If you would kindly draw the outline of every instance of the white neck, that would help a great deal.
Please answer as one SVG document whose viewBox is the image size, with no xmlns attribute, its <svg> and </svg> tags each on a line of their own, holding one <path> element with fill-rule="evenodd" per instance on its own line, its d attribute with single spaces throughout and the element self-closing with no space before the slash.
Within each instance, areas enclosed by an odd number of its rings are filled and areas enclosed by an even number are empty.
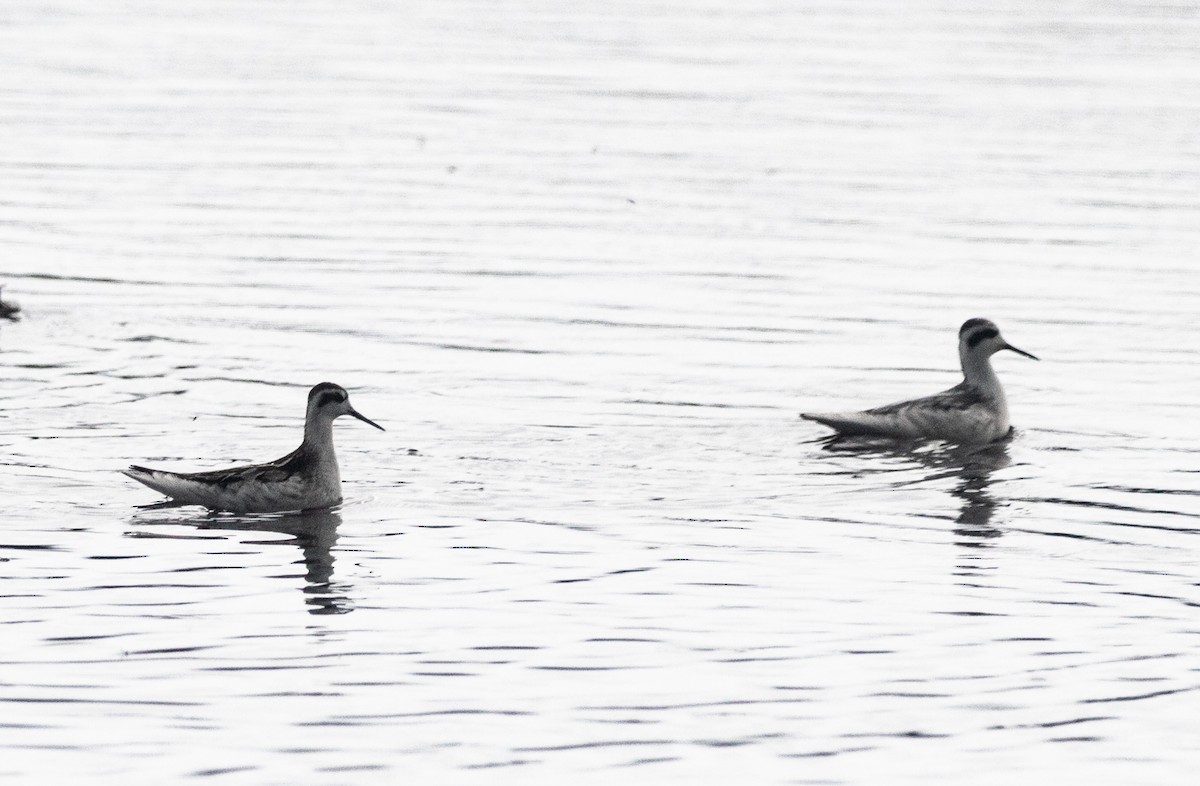
<svg viewBox="0 0 1200 786">
<path fill-rule="evenodd" d="M 988 397 L 1003 402 L 1004 398 L 1003 390 L 990 362 L 990 355 L 979 352 L 962 352 L 961 357 L 962 370 L 967 383 Z"/>
<path fill-rule="evenodd" d="M 313 417 L 306 420 L 304 434 L 303 445 L 308 452 L 315 455 L 333 455 L 334 446 L 332 433 L 333 419 L 324 417 Z"/>
</svg>

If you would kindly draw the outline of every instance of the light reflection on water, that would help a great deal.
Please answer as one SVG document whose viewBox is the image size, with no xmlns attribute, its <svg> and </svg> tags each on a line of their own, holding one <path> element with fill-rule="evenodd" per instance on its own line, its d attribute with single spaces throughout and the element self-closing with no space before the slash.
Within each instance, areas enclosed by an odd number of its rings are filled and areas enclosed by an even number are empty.
<svg viewBox="0 0 1200 786">
<path fill-rule="evenodd" d="M 986 12 L 943 4 L 607 3 L 589 8 L 455 2 L 427 6 L 261 2 L 173 8 L 75 3 L 18 8 L 0 32 L 1 283 L 26 317 L 0 326 L 2 647 L 0 777 L 155 782 L 200 777 L 249 782 L 582 780 L 929 783 L 1063 779 L 1187 784 L 1195 769 L 1197 452 L 1195 316 L 1200 48 L 1193 18 L 1170 6 L 1126 1 L 1095 9 L 1020 2 Z M 320 380 L 338 381 L 387 433 L 340 421 L 335 430 L 347 502 L 334 512 L 256 517 L 141 509 L 154 495 L 116 473 L 132 461 L 185 470 L 273 459 L 299 442 L 305 391 Z M 1042 364 L 996 360 L 1018 433 L 986 451 L 935 446 L 828 445 L 799 411 L 861 408 L 941 390 L 958 381 L 955 332 L 967 317 L 988 316 Z"/>
</svg>

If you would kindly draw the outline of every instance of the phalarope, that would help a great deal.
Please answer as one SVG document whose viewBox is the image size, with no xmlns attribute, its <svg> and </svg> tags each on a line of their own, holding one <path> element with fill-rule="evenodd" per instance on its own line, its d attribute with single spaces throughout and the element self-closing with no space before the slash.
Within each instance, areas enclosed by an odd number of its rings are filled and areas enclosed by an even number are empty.
<svg viewBox="0 0 1200 786">
<path fill-rule="evenodd" d="M 381 430 L 385 429 L 358 412 L 349 404 L 347 391 L 335 384 L 324 381 L 309 390 L 303 442 L 294 452 L 272 462 L 204 472 L 180 473 L 151 469 L 134 465 L 122 473 L 168 496 L 178 505 L 197 504 L 213 509 L 244 513 L 272 512 L 330 507 L 341 502 L 340 477 L 332 436 L 332 424 L 337 417 L 347 414 Z"/>
<path fill-rule="evenodd" d="M 1004 392 L 990 362 L 992 354 L 1006 349 L 1036 360 L 1035 356 L 1007 343 L 994 323 L 986 319 L 975 318 L 966 321 L 959 331 L 959 355 L 964 376 L 963 382 L 943 392 L 931 396 L 892 404 L 859 412 L 841 413 L 803 413 L 801 417 L 819 422 L 836 430 L 840 436 L 876 436 L 900 439 L 938 439 L 956 443 L 989 443 L 1007 436 L 1011 430 Z"/>
</svg>

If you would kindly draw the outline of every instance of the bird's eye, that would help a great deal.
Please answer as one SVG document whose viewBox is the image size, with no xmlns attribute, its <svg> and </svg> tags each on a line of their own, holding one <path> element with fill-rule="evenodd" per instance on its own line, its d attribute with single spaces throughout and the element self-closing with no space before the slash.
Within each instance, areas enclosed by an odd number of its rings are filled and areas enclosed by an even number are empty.
<svg viewBox="0 0 1200 786">
<path fill-rule="evenodd" d="M 967 339 L 967 345 L 970 349 L 976 346 L 986 339 L 994 338 L 999 335 L 999 330 L 992 328 L 987 328 L 976 332 L 970 335 Z"/>
<path fill-rule="evenodd" d="M 332 403 L 343 403 L 346 399 L 345 394 L 335 391 L 327 391 L 322 393 L 318 401 L 318 408 L 322 408 Z"/>
</svg>

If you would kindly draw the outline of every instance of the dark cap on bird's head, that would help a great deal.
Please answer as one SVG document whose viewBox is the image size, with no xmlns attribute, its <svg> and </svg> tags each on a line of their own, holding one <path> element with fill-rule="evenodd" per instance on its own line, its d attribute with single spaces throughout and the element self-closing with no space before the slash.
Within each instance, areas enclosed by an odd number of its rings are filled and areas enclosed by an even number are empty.
<svg viewBox="0 0 1200 786">
<path fill-rule="evenodd" d="M 311 402 L 314 398 L 318 398 L 318 406 L 321 406 L 332 401 L 343 402 L 349 397 L 344 388 L 334 383 L 328 382 L 322 382 L 311 388 L 308 394 L 308 400 Z"/>
<path fill-rule="evenodd" d="M 989 348 L 988 355 L 1001 350 L 1007 349 L 1037 361 L 1037 357 L 1010 344 L 1001 337 L 999 329 L 995 323 L 985 318 L 972 318 L 963 323 L 960 329 L 960 352 L 967 352 L 992 339 L 996 340 Z"/>
<path fill-rule="evenodd" d="M 310 413 L 322 410 L 327 407 L 337 407 L 329 411 L 334 419 L 342 414 L 348 414 L 380 430 L 385 430 L 383 427 L 359 413 L 349 404 L 347 391 L 339 385 L 329 382 L 322 382 L 310 389 L 308 396 Z"/>
</svg>

